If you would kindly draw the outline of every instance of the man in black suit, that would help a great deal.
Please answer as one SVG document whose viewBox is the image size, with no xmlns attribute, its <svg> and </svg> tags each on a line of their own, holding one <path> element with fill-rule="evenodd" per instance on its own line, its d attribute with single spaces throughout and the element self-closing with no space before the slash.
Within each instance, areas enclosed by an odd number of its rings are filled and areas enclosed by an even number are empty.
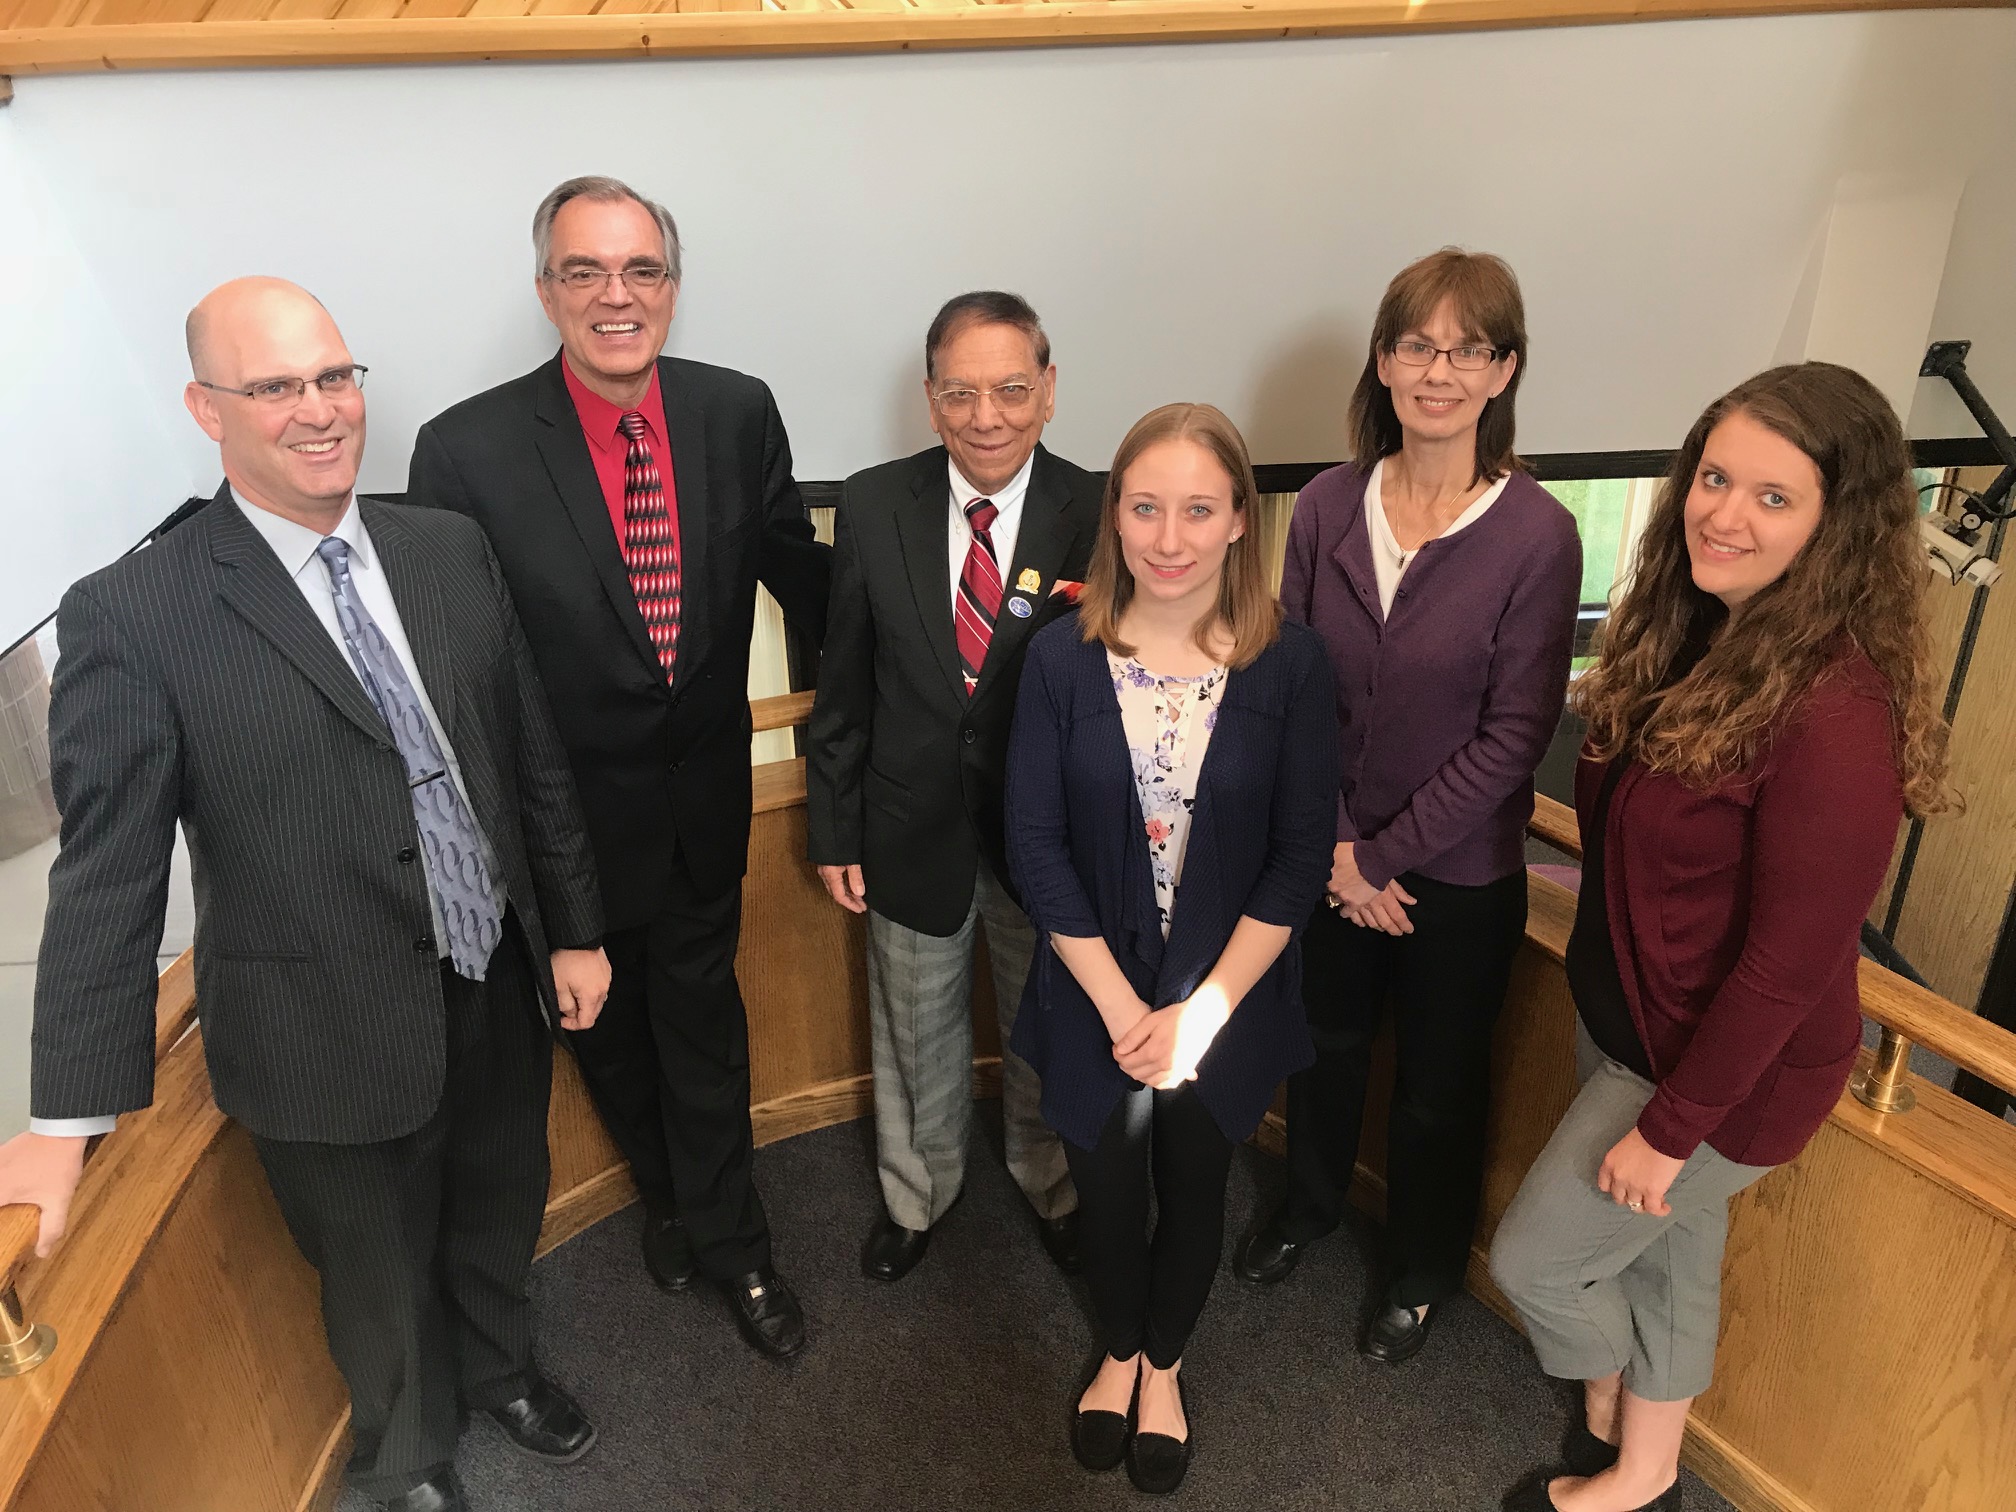
<svg viewBox="0 0 2016 1512">
<path fill-rule="evenodd" d="M 528 1284 L 546 1194 L 551 1038 L 541 1007 L 572 1029 L 593 1023 L 608 986 L 600 904 L 574 787 L 497 562 L 468 521 L 353 497 L 365 433 L 361 374 L 330 317 L 305 291 L 273 279 L 242 279 L 217 289 L 191 313 L 189 410 L 220 447 L 227 484 L 174 534 L 76 584 L 63 599 L 49 722 L 53 781 L 63 820 L 36 980 L 31 1131 L 0 1147 L 0 1199 L 42 1206 L 41 1253 L 60 1237 L 88 1138 L 152 1100 L 155 964 L 177 822 L 188 839 L 196 894 L 195 962 L 205 1050 L 217 1104 L 249 1129 L 290 1232 L 320 1275 L 328 1346 L 352 1393 L 352 1484 L 398 1512 L 447 1512 L 464 1506 L 451 1467 L 459 1407 L 487 1410 L 528 1453 L 565 1463 L 587 1452 L 595 1430 L 533 1364 Z"/>
<path fill-rule="evenodd" d="M 1055 369 L 1036 313 L 1017 295 L 988 290 L 959 296 L 943 306 L 926 336 L 924 395 L 942 446 L 851 476 L 838 514 L 832 599 L 808 754 L 809 854 L 836 903 L 866 915 L 879 1174 L 886 1207 L 865 1248 L 862 1268 L 873 1280 L 899 1280 L 922 1258 L 931 1229 L 960 1194 L 970 1116 L 971 992 L 976 928 L 985 930 L 998 1005 L 1007 1165 L 1036 1212 L 1045 1249 L 1066 1273 L 1077 1270 L 1076 1198 L 1060 1143 L 1040 1118 L 1037 1077 L 1007 1046 L 1034 945 L 1032 930 L 1010 887 L 1003 837 L 1004 760 L 1024 650 L 1032 633 L 1070 605 L 1059 586 L 1083 579 L 1098 523 L 1100 479 L 1043 449 L 1040 434 L 1054 411 Z"/>
<path fill-rule="evenodd" d="M 630 1163 L 646 1208 L 643 1244 L 647 1270 L 667 1290 L 687 1286 L 697 1265 L 723 1288 L 745 1337 L 763 1353 L 787 1357 L 804 1344 L 803 1313 L 773 1267 L 767 1221 L 753 1181 L 746 1016 L 734 969 L 751 814 L 748 664 L 758 579 L 815 635 L 823 622 L 830 550 L 813 541 L 777 407 L 764 383 L 734 371 L 660 356 L 680 290 L 679 242 L 671 215 L 619 182 L 585 177 L 556 187 L 534 215 L 537 296 L 561 337 L 562 353 L 528 374 L 455 406 L 420 429 L 412 461 L 408 500 L 467 513 L 486 528 L 513 591 L 582 794 L 608 915 L 612 994 L 600 1021 L 571 1041 L 605 1122 Z"/>
</svg>

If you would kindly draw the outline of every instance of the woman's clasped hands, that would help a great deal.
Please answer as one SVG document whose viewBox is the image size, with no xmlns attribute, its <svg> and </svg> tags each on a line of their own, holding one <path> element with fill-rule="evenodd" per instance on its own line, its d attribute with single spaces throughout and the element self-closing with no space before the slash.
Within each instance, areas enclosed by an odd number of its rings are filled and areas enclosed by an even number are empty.
<svg viewBox="0 0 2016 1512">
<path fill-rule="evenodd" d="M 1395 935 L 1412 934 L 1413 927 L 1405 908 L 1418 901 L 1394 879 L 1381 888 L 1375 888 L 1365 879 L 1357 866 L 1352 842 L 1339 842 L 1335 847 L 1332 872 L 1326 891 L 1332 906 L 1340 908 L 1344 917 L 1355 924 Z"/>
<path fill-rule="evenodd" d="M 1121 1069 L 1134 1080 L 1155 1090 L 1169 1090 L 1196 1079 L 1198 1064 L 1230 1016 L 1231 1007 L 1223 991 L 1207 982 L 1188 998 L 1156 1010 L 1143 1009 L 1132 1025 L 1114 1039 L 1114 1056 Z"/>
</svg>

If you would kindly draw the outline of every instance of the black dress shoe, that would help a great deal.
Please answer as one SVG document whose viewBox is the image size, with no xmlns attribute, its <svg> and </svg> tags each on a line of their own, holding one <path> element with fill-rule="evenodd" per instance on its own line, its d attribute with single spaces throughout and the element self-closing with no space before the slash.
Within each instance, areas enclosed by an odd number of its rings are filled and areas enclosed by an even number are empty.
<svg viewBox="0 0 2016 1512">
<path fill-rule="evenodd" d="M 382 1512 L 468 1512 L 459 1481 L 451 1468 L 422 1482 L 402 1495 L 372 1504 Z"/>
<path fill-rule="evenodd" d="M 1567 1473 L 1584 1478 L 1592 1477 L 1613 1467 L 1619 1459 L 1619 1448 L 1596 1435 L 1583 1424 L 1579 1424 L 1572 1430 L 1564 1448 L 1564 1463 Z"/>
<path fill-rule="evenodd" d="M 1549 1493 L 1549 1485 L 1557 1475 L 1575 1473 L 1568 1470 L 1547 1470 L 1530 1479 L 1503 1499 L 1504 1512 L 1560 1512 Z M 1681 1485 L 1677 1480 L 1652 1501 L 1637 1508 L 1634 1512 L 1683 1512 Z"/>
<path fill-rule="evenodd" d="M 527 1454 L 552 1463 L 571 1464 L 585 1455 L 595 1444 L 598 1433 L 579 1408 L 563 1391 L 542 1379 L 535 1381 L 527 1395 L 500 1407 L 488 1409 L 488 1415 L 499 1425 L 514 1445 Z"/>
<path fill-rule="evenodd" d="M 683 1291 L 690 1285 L 696 1270 L 696 1261 L 689 1237 L 677 1216 L 659 1216 L 647 1212 L 643 1226 L 642 1250 L 645 1267 L 656 1285 L 666 1291 Z"/>
<path fill-rule="evenodd" d="M 758 1351 L 773 1358 L 787 1358 L 799 1352 L 806 1343 L 806 1328 L 802 1309 L 786 1283 L 768 1266 L 723 1285 L 742 1336 Z"/>
<path fill-rule="evenodd" d="M 1191 1456 L 1195 1425 L 1189 1425 L 1187 1405 L 1179 1375 L 1176 1384 L 1179 1401 L 1185 1407 L 1186 1439 L 1179 1440 L 1167 1435 L 1134 1431 L 1126 1441 L 1126 1462 L 1129 1479 L 1137 1490 L 1150 1494 L 1174 1493 L 1184 1479 Z"/>
<path fill-rule="evenodd" d="M 1116 1413 L 1105 1410 L 1080 1410 L 1077 1405 L 1104 1363 L 1106 1357 L 1103 1351 L 1090 1374 L 1082 1380 L 1072 1402 L 1071 1445 L 1074 1456 L 1084 1468 L 1097 1472 L 1108 1471 L 1118 1466 L 1125 1458 L 1133 1408 L 1133 1397 L 1126 1412 Z M 1137 1397 L 1139 1378 L 1137 1368 L 1136 1389 Z"/>
<path fill-rule="evenodd" d="M 1389 1364 L 1399 1364 L 1414 1357 L 1426 1343 L 1438 1306 L 1431 1303 L 1424 1316 L 1417 1316 L 1415 1308 L 1399 1306 L 1387 1300 L 1381 1303 L 1361 1334 L 1358 1347 L 1360 1355 Z"/>
<path fill-rule="evenodd" d="M 1296 1267 L 1303 1245 L 1286 1238 L 1276 1221 L 1270 1221 L 1246 1237 L 1235 1255 L 1235 1269 L 1240 1276 L 1255 1283 L 1271 1285 L 1286 1279 Z"/>
<path fill-rule="evenodd" d="M 1079 1212 L 1075 1210 L 1056 1218 L 1039 1220 L 1038 1231 L 1043 1246 L 1056 1267 L 1066 1276 L 1078 1275 L 1082 1268 L 1082 1259 L 1079 1247 Z"/>
<path fill-rule="evenodd" d="M 884 1215 L 871 1233 L 863 1252 L 862 1271 L 869 1279 L 893 1283 L 908 1274 L 923 1257 L 928 1246 L 931 1231 L 907 1229 Z"/>
</svg>

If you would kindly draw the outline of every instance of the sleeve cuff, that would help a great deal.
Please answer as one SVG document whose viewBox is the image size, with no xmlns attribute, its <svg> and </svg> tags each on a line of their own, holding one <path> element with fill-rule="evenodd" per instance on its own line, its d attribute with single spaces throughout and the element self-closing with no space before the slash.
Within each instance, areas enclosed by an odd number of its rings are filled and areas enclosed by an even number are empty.
<svg viewBox="0 0 2016 1512">
<path fill-rule="evenodd" d="M 29 1132 L 45 1136 L 75 1138 L 98 1136 L 113 1132 L 116 1126 L 116 1114 L 91 1117 L 55 1119 L 29 1118 Z"/>
<path fill-rule="evenodd" d="M 1391 867 L 1380 852 L 1376 840 L 1359 840 L 1354 842 L 1353 859 L 1361 875 L 1367 884 L 1377 889 L 1383 889 L 1399 874 L 1400 868 Z"/>
<path fill-rule="evenodd" d="M 1676 1108 L 1665 1089 L 1660 1087 L 1641 1112 L 1636 1124 L 1639 1133 L 1654 1150 L 1672 1159 L 1685 1160 L 1693 1155 L 1701 1142 L 1701 1136 L 1695 1132 L 1689 1120 Z"/>
</svg>

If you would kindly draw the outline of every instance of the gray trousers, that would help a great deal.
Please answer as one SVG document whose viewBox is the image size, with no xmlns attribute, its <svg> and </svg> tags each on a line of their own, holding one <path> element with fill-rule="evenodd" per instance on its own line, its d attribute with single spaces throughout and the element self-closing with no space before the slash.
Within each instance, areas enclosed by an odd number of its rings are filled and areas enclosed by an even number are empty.
<svg viewBox="0 0 2016 1512">
<path fill-rule="evenodd" d="M 1040 1217 L 1054 1219 L 1078 1206 L 1061 1142 L 1040 1118 L 1040 1081 L 1028 1064 L 1007 1048 L 1034 950 L 1034 927 L 984 862 L 978 868 L 975 899 L 958 931 L 946 937 L 919 933 L 869 910 L 867 954 L 879 1175 L 889 1217 L 907 1229 L 928 1230 L 961 1192 L 972 1107 L 971 1000 L 976 928 L 984 928 L 993 972 L 1001 1041 L 1005 1150 L 1008 1169 Z"/>
<path fill-rule="evenodd" d="M 1622 1371 L 1624 1387 L 1643 1400 L 1669 1402 L 1696 1397 L 1709 1387 L 1719 1328 L 1719 1299 L 1729 1200 L 1771 1168 L 1733 1163 L 1703 1143 L 1688 1160 L 1667 1192 L 1668 1216 L 1631 1212 L 1597 1188 L 1598 1173 L 1609 1150 L 1630 1130 L 1653 1093 L 1654 1085 L 1601 1053 L 1578 1024 L 1577 1059 L 1582 1089 L 1519 1189 L 1497 1231 L 1490 1256 L 1491 1273 L 1523 1320 L 1543 1371 L 1556 1378 L 1588 1381 Z"/>
</svg>

